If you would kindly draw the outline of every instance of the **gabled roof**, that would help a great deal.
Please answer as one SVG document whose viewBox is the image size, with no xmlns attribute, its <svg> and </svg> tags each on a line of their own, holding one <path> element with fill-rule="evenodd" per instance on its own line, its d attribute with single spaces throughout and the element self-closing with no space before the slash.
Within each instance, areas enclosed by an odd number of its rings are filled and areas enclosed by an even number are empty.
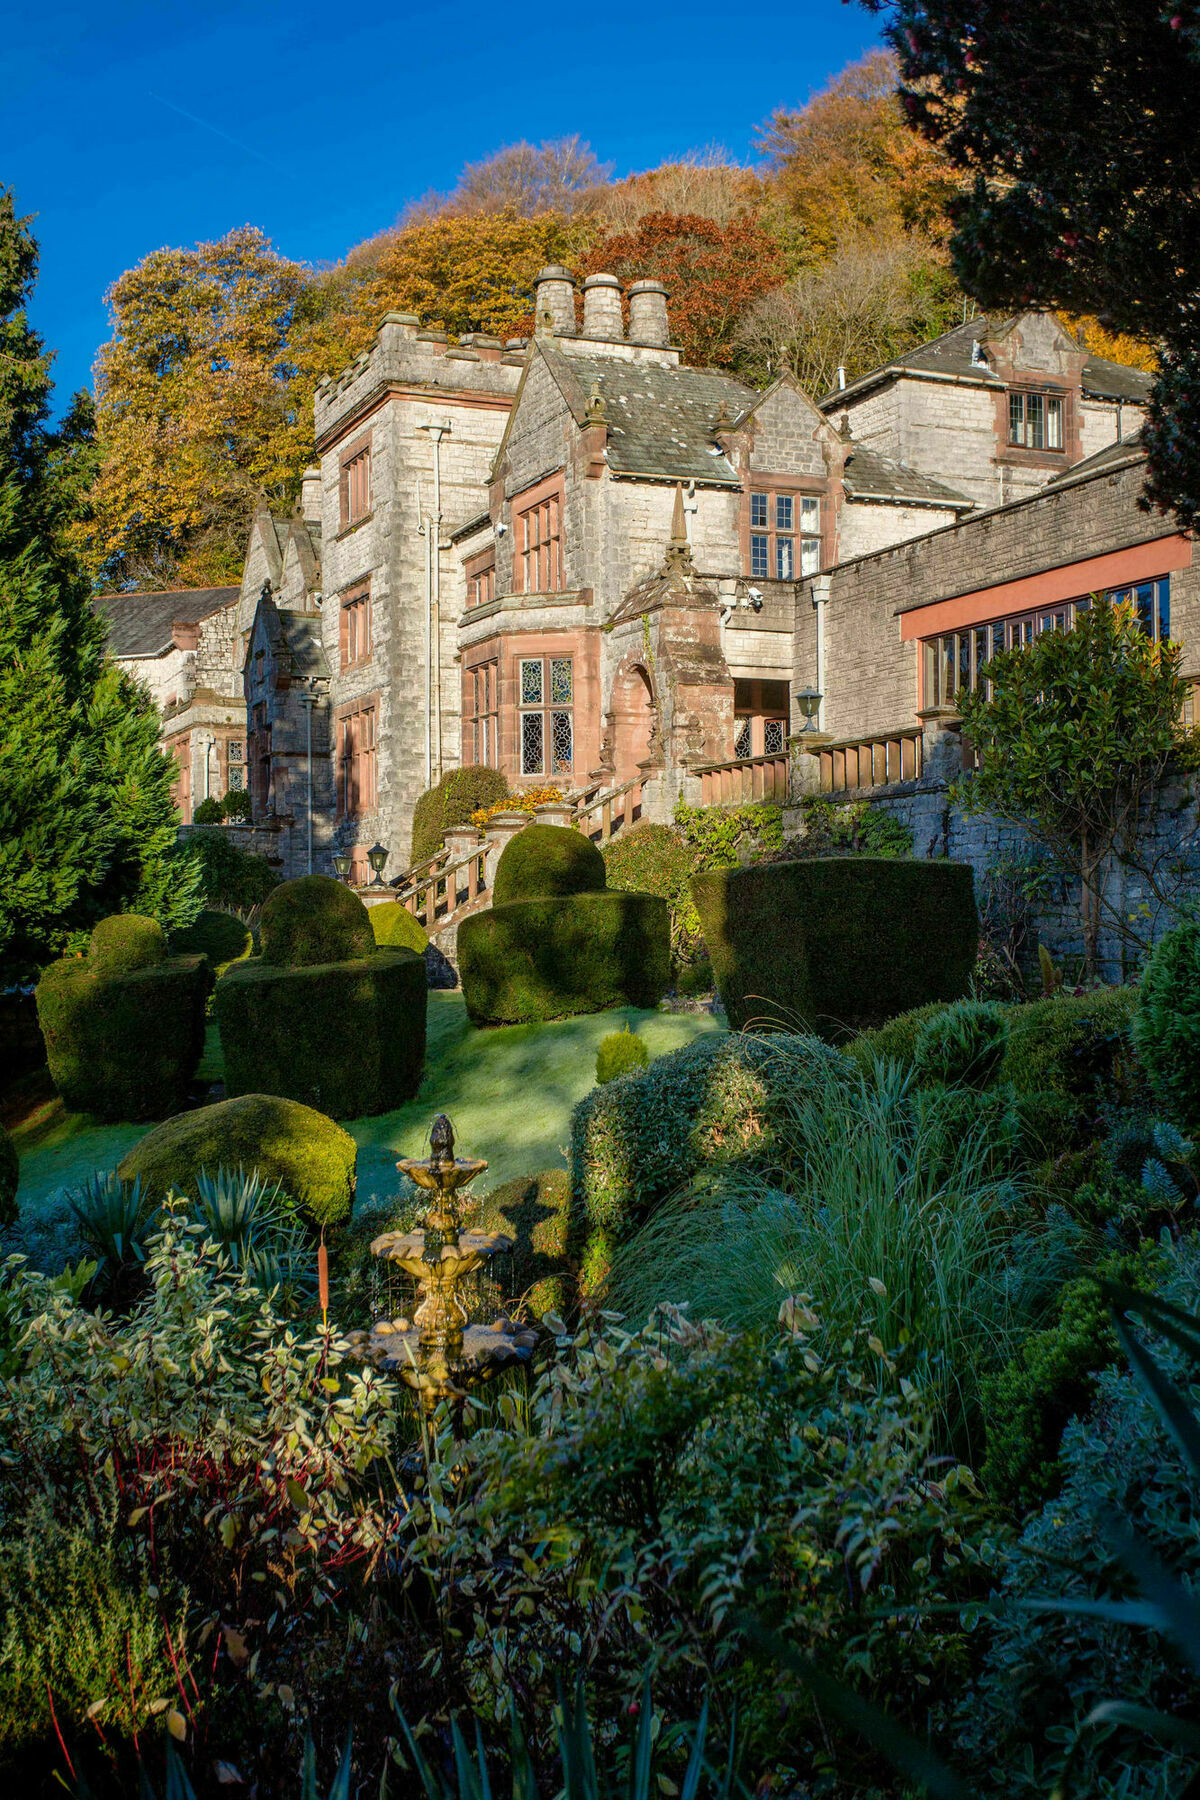
<svg viewBox="0 0 1200 1800">
<path fill-rule="evenodd" d="M 1145 460 L 1146 451 L 1139 432 L 1109 446 L 1087 458 L 1045 484 L 1041 492 L 1053 491 L 1105 473 L 1109 473 Z"/>
<path fill-rule="evenodd" d="M 872 500 L 951 508 L 960 511 L 973 510 L 975 502 L 961 492 L 898 461 L 863 445 L 851 444 L 846 453 L 844 482 L 848 500 Z"/>
<path fill-rule="evenodd" d="M 822 410 L 835 410 L 839 402 L 857 398 L 885 380 L 908 372 L 942 375 L 992 388 L 1004 385 L 985 362 L 975 361 L 975 345 L 991 335 L 999 336 L 1011 321 L 981 315 L 954 327 L 840 389 L 825 394 L 818 403 Z M 1152 378 L 1143 372 L 1089 354 L 1082 371 L 1082 392 L 1101 398 L 1146 402 Z"/>
<path fill-rule="evenodd" d="M 566 354 L 551 344 L 539 343 L 538 347 L 579 424 L 585 423 L 589 400 L 597 390 L 604 404 L 604 421 L 608 428 L 608 465 L 614 474 L 654 476 L 666 479 L 737 485 L 740 479 L 713 436 L 723 405 L 728 422 L 745 412 L 758 397 L 753 390 L 727 375 L 687 367 L 631 362 L 613 357 Z"/>
<path fill-rule="evenodd" d="M 216 588 L 106 594 L 95 596 L 91 602 L 92 609 L 107 627 L 107 650 L 115 659 L 146 658 L 164 654 L 173 643 L 172 626 L 176 623 L 197 623 L 237 601 L 241 590 L 235 586 Z"/>
</svg>

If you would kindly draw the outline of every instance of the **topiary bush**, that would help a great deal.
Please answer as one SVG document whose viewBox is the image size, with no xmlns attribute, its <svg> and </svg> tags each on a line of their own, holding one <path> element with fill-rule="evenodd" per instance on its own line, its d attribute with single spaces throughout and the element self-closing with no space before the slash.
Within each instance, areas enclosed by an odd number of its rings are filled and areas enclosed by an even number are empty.
<svg viewBox="0 0 1200 1800">
<path fill-rule="evenodd" d="M 193 822 L 198 825 L 207 826 L 221 823 L 225 816 L 222 802 L 214 796 L 209 796 L 198 803 L 193 812 Z"/>
<path fill-rule="evenodd" d="M 505 1232 L 513 1238 L 512 1293 L 535 1318 L 549 1311 L 565 1319 L 577 1305 L 579 1260 L 583 1239 L 580 1220 L 572 1213 L 570 1179 L 566 1169 L 553 1169 L 505 1183 L 484 1198 L 478 1222 L 484 1230 Z"/>
<path fill-rule="evenodd" d="M 514 901 L 465 918 L 459 927 L 457 945 L 460 976 L 469 1016 L 474 1024 L 502 1024 L 551 1019 L 623 1006 L 654 1007 L 665 992 L 670 978 L 670 927 L 666 902 L 650 895 L 592 892 L 564 898 Z"/>
<path fill-rule="evenodd" d="M 508 794 L 508 781 L 498 770 L 481 765 L 468 765 L 447 772 L 436 785 L 419 796 L 414 810 L 411 847 L 411 863 L 416 865 L 428 860 L 440 849 L 445 831 L 470 822 L 473 812 L 505 799 Z"/>
<path fill-rule="evenodd" d="M 499 860 L 493 886 L 493 904 L 499 905 L 522 900 L 565 897 L 604 890 L 606 878 L 605 859 L 598 847 L 574 828 L 534 823 L 510 839 Z"/>
<path fill-rule="evenodd" d="M 1138 1008 L 1133 1019 L 1133 1036 L 1143 1065 L 1160 1103 L 1187 1132 L 1200 1132 L 1200 916 L 1186 918 L 1160 940 L 1148 960 L 1141 981 Z"/>
<path fill-rule="evenodd" d="M 721 996 L 732 1027 L 762 1022 L 841 1040 L 918 1004 L 956 999 L 966 992 L 979 940 L 971 866 L 952 862 L 853 857 L 708 870 L 692 876 L 691 886 Z"/>
<path fill-rule="evenodd" d="M 400 903 L 393 901 L 371 906 L 367 909 L 375 943 L 379 947 L 406 948 L 423 955 L 429 944 L 429 938 L 419 920 Z"/>
<path fill-rule="evenodd" d="M 965 1000 L 951 1004 L 924 1021 L 917 1034 L 913 1060 L 920 1080 L 983 1090 L 998 1079 L 1006 1052 L 1009 1027 L 1002 1008 L 998 1004 Z"/>
<path fill-rule="evenodd" d="M 389 1112 L 417 1093 L 423 1070 L 426 1040 L 427 980 L 424 959 L 408 949 L 372 949 L 372 953 L 321 965 L 282 967 L 258 958 L 231 967 L 218 983 L 215 999 L 224 1057 L 227 1094 L 273 1093 L 314 1107 L 334 1117 L 351 1118 Z"/>
<path fill-rule="evenodd" d="M 596 1056 L 596 1080 L 600 1086 L 621 1075 L 637 1071 L 647 1066 L 651 1059 L 649 1050 L 644 1040 L 626 1026 L 623 1031 L 607 1034 L 601 1041 Z"/>
<path fill-rule="evenodd" d="M 171 946 L 173 954 L 199 954 L 206 958 L 216 976 L 229 966 L 250 956 L 253 949 L 253 937 L 250 928 L 232 913 L 215 909 L 203 910 L 192 925 L 172 935 Z"/>
<path fill-rule="evenodd" d="M 19 1181 L 19 1161 L 13 1140 L 4 1126 L 0 1123 L 0 1228 L 13 1224 L 18 1217 L 17 1196 Z"/>
<path fill-rule="evenodd" d="M 266 858 L 245 850 L 233 840 L 225 830 L 210 828 L 191 831 L 172 854 L 180 859 L 199 864 L 201 884 L 204 900 L 210 907 L 247 909 L 261 904 L 279 883 L 279 877 Z"/>
<path fill-rule="evenodd" d="M 172 1189 L 195 1201 L 200 1195 L 199 1176 L 206 1171 L 214 1176 L 221 1167 L 253 1170 L 296 1202 L 317 1225 L 336 1224 L 348 1217 L 354 1200 L 357 1149 L 353 1138 L 330 1118 L 305 1105 L 273 1095 L 253 1092 L 170 1118 L 143 1137 L 118 1165 L 117 1175 L 128 1184 L 140 1178 L 143 1191 L 156 1202 Z"/>
<path fill-rule="evenodd" d="M 260 933 L 262 962 L 288 968 L 329 964 L 369 955 L 376 946 L 366 906 L 348 886 L 326 875 L 309 875 L 282 884 L 273 891 L 264 906 Z"/>
<path fill-rule="evenodd" d="M 137 1120 L 164 1116 L 183 1108 L 202 1052 L 208 973 L 204 959 L 197 955 L 167 957 L 165 939 L 156 921 L 124 915 L 101 921 L 93 932 L 87 956 L 64 958 L 46 969 L 37 987 L 37 1009 L 52 1079 L 67 1108 L 108 1121 Z"/>
<path fill-rule="evenodd" d="M 1062 1154 L 1091 1136 L 1098 1109 L 1132 1056 L 1130 1027 L 1137 1001 L 1136 988 L 1099 989 L 1079 996 L 1059 996 L 1006 1009 L 1009 1021 L 1009 1041 L 1001 1076 L 1017 1090 L 1028 1134 L 1046 1155 Z"/>
</svg>

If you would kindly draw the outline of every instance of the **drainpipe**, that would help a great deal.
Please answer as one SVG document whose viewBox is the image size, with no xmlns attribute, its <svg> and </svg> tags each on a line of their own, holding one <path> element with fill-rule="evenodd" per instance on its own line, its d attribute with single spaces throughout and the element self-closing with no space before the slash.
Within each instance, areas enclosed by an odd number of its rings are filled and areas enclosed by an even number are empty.
<svg viewBox="0 0 1200 1800">
<path fill-rule="evenodd" d="M 432 636 L 433 596 L 432 533 L 429 515 L 423 510 L 420 483 L 418 478 L 417 502 L 418 506 L 418 532 L 425 540 L 426 584 L 426 598 L 424 628 L 424 647 L 426 702 L 424 713 L 424 786 L 427 791 L 432 785 L 432 744 L 431 727 L 432 705 Z"/>
<path fill-rule="evenodd" d="M 307 875 L 313 875 L 313 776 L 312 753 L 312 711 L 316 698 L 315 694 L 310 690 L 300 696 L 300 700 L 306 711 L 307 823 Z"/>
<path fill-rule="evenodd" d="M 440 606 L 440 542 L 442 517 L 440 483 L 440 441 L 452 428 L 448 419 L 439 424 L 423 426 L 433 440 L 434 460 L 433 542 L 429 547 L 432 560 L 432 584 L 431 601 L 432 623 L 433 734 L 433 780 L 440 780 L 442 768 L 442 724 Z"/>
<path fill-rule="evenodd" d="M 831 594 L 831 576 L 821 575 L 813 578 L 811 584 L 811 597 L 816 616 L 816 687 L 820 697 L 816 722 L 818 731 L 825 731 L 825 608 Z"/>
</svg>

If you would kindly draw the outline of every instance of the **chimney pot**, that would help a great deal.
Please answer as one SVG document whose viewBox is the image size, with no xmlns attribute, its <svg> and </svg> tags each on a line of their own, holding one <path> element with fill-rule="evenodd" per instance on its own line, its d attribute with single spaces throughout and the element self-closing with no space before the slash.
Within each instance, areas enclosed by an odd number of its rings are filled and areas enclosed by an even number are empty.
<svg viewBox="0 0 1200 1800">
<path fill-rule="evenodd" d="M 623 340 L 623 327 L 620 284 L 616 276 L 608 273 L 596 273 L 586 278 L 583 284 L 584 304 L 583 336 L 588 339 L 618 342 Z"/>
<path fill-rule="evenodd" d="M 575 281 L 569 270 L 559 265 L 551 265 L 542 269 L 535 278 L 534 316 L 536 334 L 573 335 L 576 330 L 575 302 L 574 297 Z"/>
<path fill-rule="evenodd" d="M 648 279 L 635 282 L 629 287 L 630 321 L 629 338 L 632 343 L 666 348 L 670 342 L 667 304 L 668 293 L 665 286 L 657 280 Z"/>
</svg>

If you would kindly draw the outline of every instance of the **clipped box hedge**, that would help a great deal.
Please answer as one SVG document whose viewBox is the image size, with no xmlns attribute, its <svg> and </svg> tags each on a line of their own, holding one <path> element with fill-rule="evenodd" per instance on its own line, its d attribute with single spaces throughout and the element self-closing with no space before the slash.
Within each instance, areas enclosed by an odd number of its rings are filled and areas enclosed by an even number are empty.
<svg viewBox="0 0 1200 1800">
<path fill-rule="evenodd" d="M 87 956 L 64 958 L 45 969 L 35 998 L 51 1076 L 68 1109 L 111 1122 L 157 1118 L 179 1111 L 185 1104 L 204 1044 L 204 1007 L 210 978 L 206 959 L 198 955 L 167 957 L 162 929 L 152 920 L 125 914 L 101 921 L 94 930 Z"/>
<path fill-rule="evenodd" d="M 309 1107 L 277 1096 L 255 1093 L 226 1100 L 172 1117 L 144 1136 L 120 1162 L 117 1173 L 124 1183 L 140 1179 L 144 1189 L 156 1203 L 172 1189 L 193 1199 L 197 1196 L 197 1177 L 204 1171 L 215 1176 L 219 1168 L 255 1170 L 269 1183 L 279 1182 L 283 1191 L 317 1226 L 336 1224 L 348 1218 L 354 1201 L 357 1151 L 354 1139 L 331 1119 Z"/>
<path fill-rule="evenodd" d="M 425 1056 L 427 988 L 424 960 L 410 949 L 383 949 L 342 962 L 286 968 L 256 958 L 231 967 L 216 986 L 216 1009 L 224 1055 L 227 1094 L 267 1093 L 293 1099 L 333 1117 L 359 1117 L 390 1111 L 414 1095 L 420 1084 Z"/>
<path fill-rule="evenodd" d="M 667 902 L 650 895 L 585 891 L 568 897 L 514 901 L 465 918 L 459 928 L 457 943 L 460 976 L 469 1016 L 476 1025 L 518 1023 L 595 1012 L 623 1005 L 654 1007 L 665 992 L 670 978 L 670 932 Z"/>
<path fill-rule="evenodd" d="M 930 1002 L 952 1000 L 966 994 L 979 943 L 973 872 L 969 865 L 947 861 L 847 857 L 702 871 L 690 884 L 721 997 L 733 1028 L 761 1023 L 841 1041 L 892 1016 Z"/>
</svg>

